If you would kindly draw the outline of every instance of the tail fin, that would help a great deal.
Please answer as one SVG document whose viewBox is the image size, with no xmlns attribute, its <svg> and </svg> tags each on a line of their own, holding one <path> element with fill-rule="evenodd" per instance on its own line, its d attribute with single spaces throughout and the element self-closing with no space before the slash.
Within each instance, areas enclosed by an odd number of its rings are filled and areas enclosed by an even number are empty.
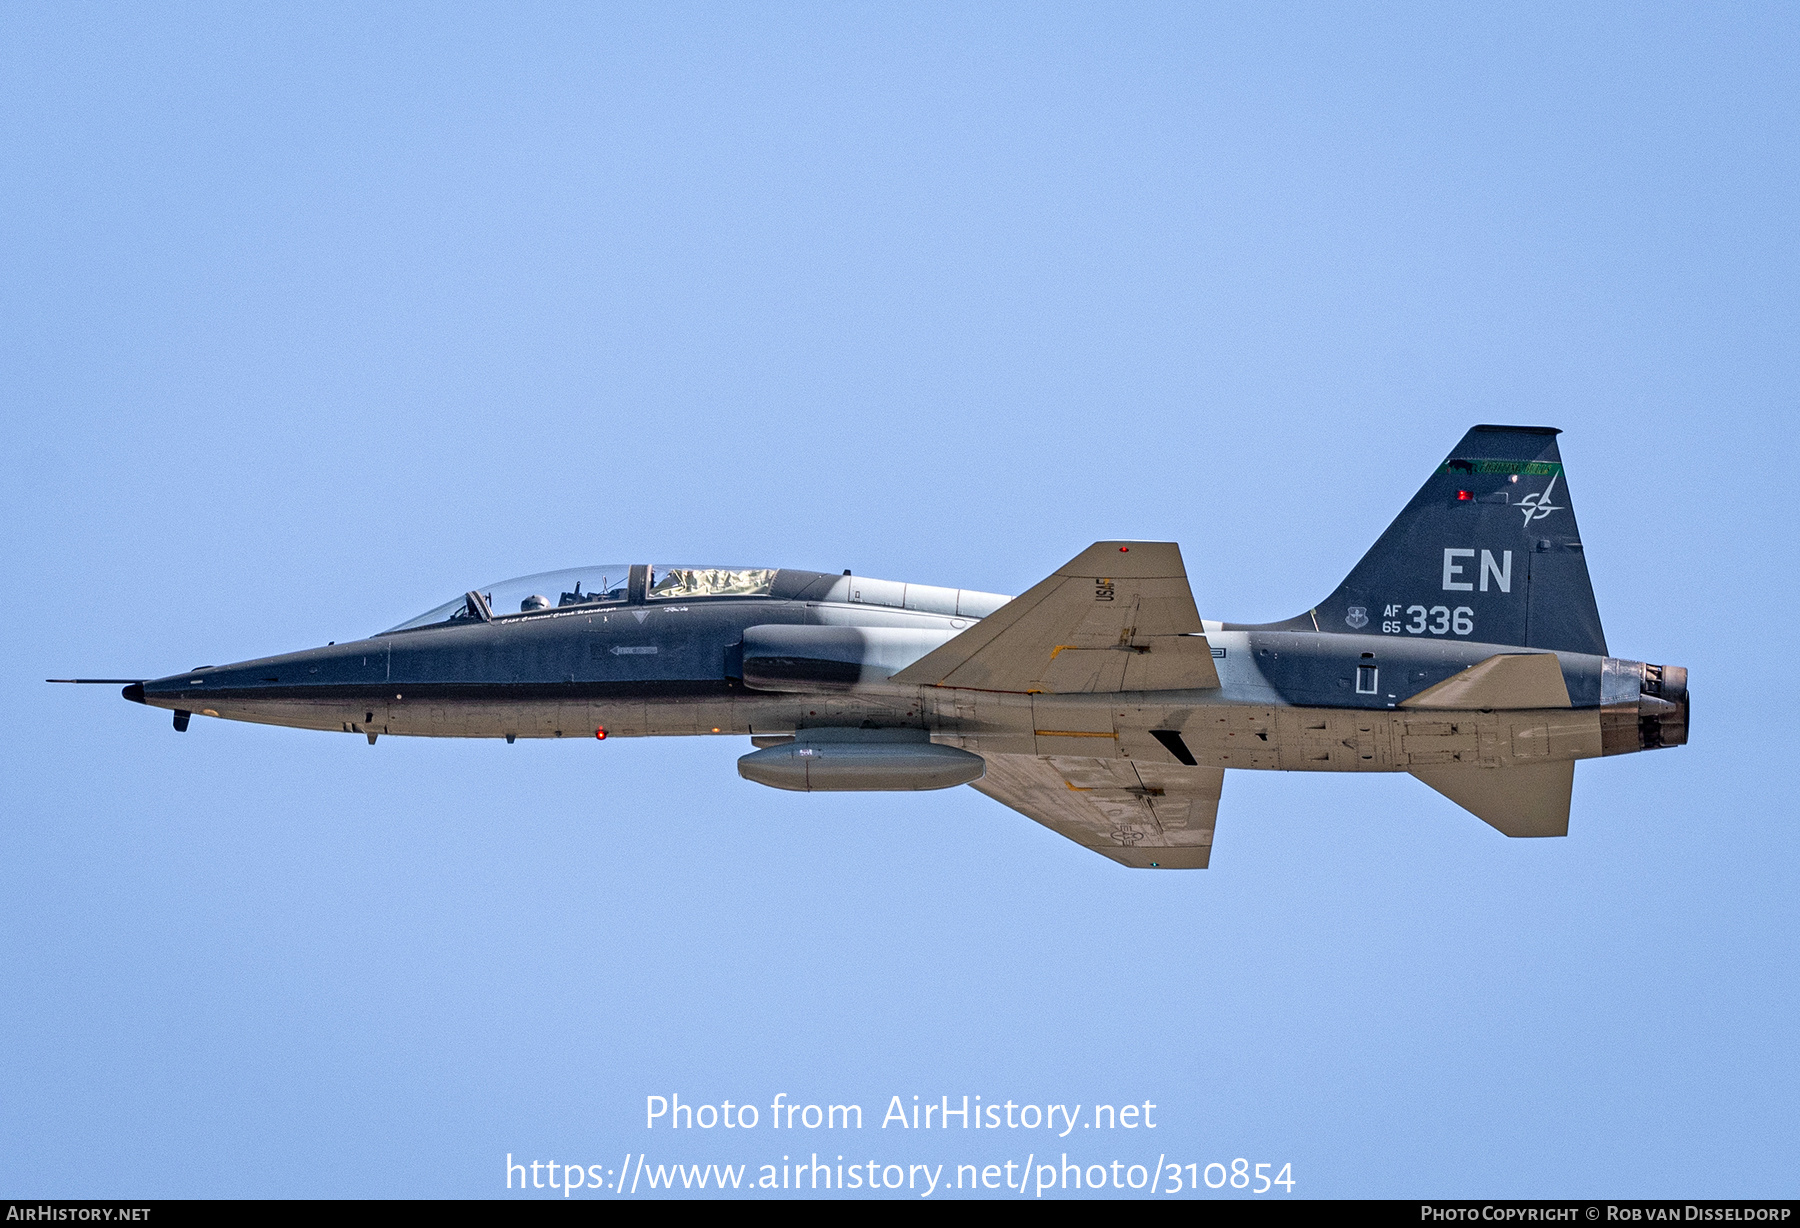
<svg viewBox="0 0 1800 1228">
<path fill-rule="evenodd" d="M 1342 633 L 1392 633 L 1605 655 L 1607 651 L 1554 428 L 1481 425 L 1472 428 L 1333 594 L 1308 613 L 1278 626 Z"/>
</svg>

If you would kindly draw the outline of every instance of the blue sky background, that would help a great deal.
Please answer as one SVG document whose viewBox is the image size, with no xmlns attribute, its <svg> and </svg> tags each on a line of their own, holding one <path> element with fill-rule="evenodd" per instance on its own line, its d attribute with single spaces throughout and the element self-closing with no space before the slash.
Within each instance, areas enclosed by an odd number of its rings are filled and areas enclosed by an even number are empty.
<svg viewBox="0 0 1800 1228">
<path fill-rule="evenodd" d="M 1798 18 L 1790 6 L 1535 7 L 553 6 L 291 8 L 10 5 L 0 15 L 0 444 L 9 602 L 0 889 L 0 1193 L 11 1196 L 501 1194 L 503 1159 L 777 1162 L 782 1154 L 989 1163 L 1063 1149 L 1087 1162 L 1285 1161 L 1310 1196 L 1792 1195 L 1800 1135 L 1790 615 L 1794 599 Z M 346 737 L 199 720 L 185 737 L 105 688 L 47 688 L 46 676 L 147 676 L 369 634 L 487 580 L 595 560 L 667 558 L 798 566 L 1017 593 L 1100 536 L 1179 539 L 1206 617 L 1283 618 L 1325 595 L 1472 422 L 1558 425 L 1612 651 L 1693 669 L 1694 744 L 1580 767 L 1569 840 L 1510 842 L 1411 779 L 1231 773 L 1209 872 L 1127 873 L 976 794 L 789 796 L 738 779 L 742 739 L 499 743 Z M 1155 1137 L 985 1135 L 644 1133 L 644 1096 L 861 1102 L 876 1117 L 891 1095 L 1160 1105 Z"/>
</svg>

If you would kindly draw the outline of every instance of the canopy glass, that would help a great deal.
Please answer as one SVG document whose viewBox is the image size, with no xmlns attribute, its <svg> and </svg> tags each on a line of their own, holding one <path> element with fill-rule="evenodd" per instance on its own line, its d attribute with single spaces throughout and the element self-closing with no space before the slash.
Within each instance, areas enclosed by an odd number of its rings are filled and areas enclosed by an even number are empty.
<svg viewBox="0 0 1800 1228">
<path fill-rule="evenodd" d="M 630 564 L 602 564 L 544 573 L 497 582 L 474 590 L 483 596 L 494 619 L 579 606 L 625 603 Z M 443 623 L 480 620 L 465 596 L 459 596 L 388 630 L 399 631 Z"/>
<path fill-rule="evenodd" d="M 759 596 L 771 594 L 777 569 L 730 568 L 687 565 L 657 564 L 650 569 L 648 599 L 654 601 L 719 596 Z"/>
<path fill-rule="evenodd" d="M 622 604 L 629 600 L 630 564 L 598 564 L 500 581 L 472 591 L 487 608 L 483 612 L 467 593 L 391 628 L 383 634 L 442 624 L 510 618 L 565 612 L 570 608 Z M 739 568 L 681 564 L 660 564 L 649 567 L 646 599 L 653 602 L 732 596 L 765 596 L 771 593 L 777 568 Z"/>
</svg>

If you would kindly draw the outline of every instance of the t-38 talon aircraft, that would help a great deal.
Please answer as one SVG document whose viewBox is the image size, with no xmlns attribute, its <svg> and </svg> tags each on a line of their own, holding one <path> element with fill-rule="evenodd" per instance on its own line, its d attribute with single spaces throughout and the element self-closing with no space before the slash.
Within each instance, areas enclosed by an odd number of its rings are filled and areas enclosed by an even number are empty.
<svg viewBox="0 0 1800 1228">
<path fill-rule="evenodd" d="M 1174 542 L 1099 541 L 1019 597 L 785 568 L 623 564 L 594 566 L 484 586 L 365 640 L 146 680 L 125 680 L 125 698 L 174 711 L 174 728 L 186 731 L 192 714 L 365 735 L 503 737 L 747 734 L 758 748 L 737 761 L 744 779 L 791 791 L 928 790 L 967 784 L 1083 846 L 1130 867 L 1206 868 L 1227 768 L 1410 773 L 1509 836 L 1566 835 L 1575 760 L 1684 744 L 1690 715 L 1685 669 L 1609 657 L 1553 428 L 1475 426 L 1347 577 L 1320 605 L 1282 623 L 1247 625 L 1201 619 Z"/>
</svg>

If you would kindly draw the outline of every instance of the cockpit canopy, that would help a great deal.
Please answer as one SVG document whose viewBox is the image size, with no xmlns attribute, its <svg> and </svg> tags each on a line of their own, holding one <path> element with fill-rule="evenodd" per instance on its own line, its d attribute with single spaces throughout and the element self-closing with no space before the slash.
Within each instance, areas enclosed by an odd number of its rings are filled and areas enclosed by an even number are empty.
<svg viewBox="0 0 1800 1228">
<path fill-rule="evenodd" d="M 712 567 L 681 565 L 652 565 L 648 573 L 647 599 L 652 601 L 723 596 L 762 596 L 771 594 L 777 569 Z"/>
<path fill-rule="evenodd" d="M 441 624 L 548 616 L 569 612 L 571 608 L 626 604 L 631 598 L 632 564 L 599 564 L 586 567 L 536 574 L 482 586 L 389 629 L 385 634 Z M 777 569 L 662 564 L 641 569 L 639 582 L 646 588 L 639 599 L 649 601 L 722 597 L 765 596 L 771 594 Z M 486 606 L 484 611 L 473 598 Z"/>
</svg>

